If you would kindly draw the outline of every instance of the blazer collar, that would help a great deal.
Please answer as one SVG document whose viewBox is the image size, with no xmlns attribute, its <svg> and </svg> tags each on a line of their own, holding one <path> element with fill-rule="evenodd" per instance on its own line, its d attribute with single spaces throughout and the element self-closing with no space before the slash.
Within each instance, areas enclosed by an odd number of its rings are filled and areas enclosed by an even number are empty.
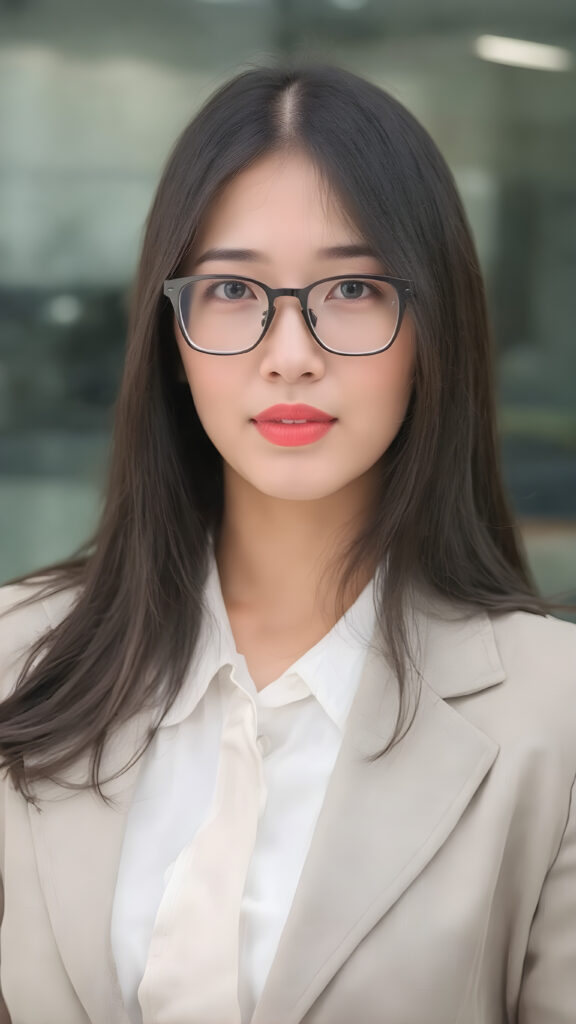
<svg viewBox="0 0 576 1024">
<path fill-rule="evenodd" d="M 479 608 L 474 612 L 426 589 L 412 590 L 411 612 L 407 623 L 410 640 L 423 675 L 427 683 L 440 697 L 447 699 L 463 696 L 482 690 L 502 682 L 505 678 L 505 672 L 498 651 L 491 619 L 485 611 Z"/>
<path fill-rule="evenodd" d="M 370 648 L 346 725 L 344 736 L 294 899 L 269 975 L 252 1019 L 252 1024 L 297 1024 L 368 931 L 388 911 L 448 837 L 498 754 L 498 745 L 451 706 L 448 699 L 495 685 L 505 678 L 488 616 L 482 612 L 464 618 L 447 602 L 425 599 L 415 603 L 410 629 L 422 677 L 421 698 L 413 724 L 404 738 L 387 755 L 371 762 L 365 758 L 385 747 L 394 724 L 398 703 L 396 681 L 386 659 Z M 38 870 L 56 942 L 64 965 L 92 1024 L 128 1024 L 111 952 L 110 927 L 113 898 L 127 812 L 142 760 L 102 789 L 113 802 L 110 808 L 88 789 L 64 794 L 48 781 L 39 787 L 40 811 L 29 805 Z M 125 764 L 144 738 L 151 719 L 144 714 L 123 726 L 107 749 L 101 770 L 105 778 Z M 86 776 L 86 761 L 69 773 L 70 782 Z"/>
</svg>

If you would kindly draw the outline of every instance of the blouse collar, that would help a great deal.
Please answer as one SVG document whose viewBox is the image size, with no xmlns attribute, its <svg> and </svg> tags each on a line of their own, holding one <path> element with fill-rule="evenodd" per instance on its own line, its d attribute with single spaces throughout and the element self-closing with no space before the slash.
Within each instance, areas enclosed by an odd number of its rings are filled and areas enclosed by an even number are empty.
<svg viewBox="0 0 576 1024">
<path fill-rule="evenodd" d="M 251 693 L 256 704 L 262 707 L 277 707 L 313 695 L 342 732 L 352 703 L 368 646 L 376 624 L 375 597 L 375 576 L 371 579 L 345 614 L 324 637 L 262 690 L 257 690 L 250 676 L 244 655 L 238 653 L 223 598 L 216 559 L 211 546 L 209 568 L 205 588 L 205 610 L 197 645 L 181 691 L 161 723 L 161 727 L 177 725 L 192 713 L 214 678 L 225 665 L 231 666 L 231 680 Z"/>
</svg>

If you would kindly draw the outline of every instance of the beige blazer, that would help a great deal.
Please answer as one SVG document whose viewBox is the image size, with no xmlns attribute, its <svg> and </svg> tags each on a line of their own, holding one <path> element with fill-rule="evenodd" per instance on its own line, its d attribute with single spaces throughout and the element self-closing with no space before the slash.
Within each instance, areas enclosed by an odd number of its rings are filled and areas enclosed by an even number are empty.
<svg viewBox="0 0 576 1024">
<path fill-rule="evenodd" d="M 408 736 L 388 755 L 370 764 L 361 757 L 385 746 L 395 709 L 395 683 L 384 660 L 371 651 L 349 717 L 343 741 L 285 929 L 251 1024 L 572 1024 L 576 1019 L 576 810 L 570 800 L 576 769 L 576 626 L 557 620 L 518 613 L 457 619 L 450 604 L 439 602 L 414 612 L 424 681 L 418 714 Z M 25 803 L 6 780 L 2 782 L 2 871 L 5 904 L 0 934 L 0 985 L 12 1024 L 127 1024 L 112 958 L 109 934 L 113 896 L 126 814 L 142 761 L 104 790 L 116 800 L 110 809 L 89 791 L 71 793 L 47 782 L 40 787 L 41 813 Z M 63 594 L 0 619 L 0 677 L 3 695 L 10 690 L 27 647 L 38 634 L 61 619 L 71 598 Z M 104 765 L 107 772 L 128 760 L 148 723 L 144 715 L 122 729 Z M 0 606 L 10 606 L 23 587 L 0 588 Z M 85 762 L 68 776 L 82 778 Z"/>
</svg>

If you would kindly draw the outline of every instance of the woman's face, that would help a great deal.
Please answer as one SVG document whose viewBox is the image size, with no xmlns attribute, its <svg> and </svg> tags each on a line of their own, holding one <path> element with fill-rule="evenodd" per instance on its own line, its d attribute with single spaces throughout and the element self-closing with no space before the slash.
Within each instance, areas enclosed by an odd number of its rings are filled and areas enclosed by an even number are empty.
<svg viewBox="0 0 576 1024">
<path fill-rule="evenodd" d="M 297 298 L 285 295 L 276 300 L 276 315 L 264 339 L 250 352 L 226 356 L 196 352 L 186 343 L 175 321 L 177 343 L 195 406 L 204 429 L 223 458 L 225 479 L 229 485 L 237 473 L 248 485 L 265 495 L 281 499 L 302 500 L 325 498 L 345 488 L 363 486 L 399 430 L 411 395 L 414 360 L 413 331 L 408 312 L 392 348 L 379 354 L 355 357 L 331 353 L 320 347 L 308 331 Z M 379 261 L 371 255 L 330 257 L 321 251 L 331 247 L 364 243 L 343 213 L 335 196 L 327 195 L 315 168 L 306 156 L 292 153 L 268 155 L 234 178 L 207 213 L 184 274 L 234 274 L 256 279 L 274 287 L 303 287 L 326 276 L 386 273 Z M 279 403 L 306 403 L 336 419 L 324 435 L 308 444 L 283 445 L 261 434 L 254 421 L 261 412 Z M 213 250 L 243 250 L 230 257 L 203 256 Z M 236 295 L 227 288 L 219 298 L 233 302 Z"/>
</svg>

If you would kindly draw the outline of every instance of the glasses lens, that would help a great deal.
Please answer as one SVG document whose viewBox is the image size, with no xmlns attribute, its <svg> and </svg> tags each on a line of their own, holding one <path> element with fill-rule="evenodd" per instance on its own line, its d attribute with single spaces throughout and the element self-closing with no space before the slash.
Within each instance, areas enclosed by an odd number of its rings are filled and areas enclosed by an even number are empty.
<svg viewBox="0 0 576 1024">
<path fill-rule="evenodd" d="M 234 353 L 251 348 L 258 340 L 263 330 L 268 308 L 268 298 L 262 288 L 252 282 L 234 278 L 219 278 L 213 277 L 187 284 L 180 293 L 180 310 L 182 322 L 190 342 L 206 351 L 220 353 Z"/>
<path fill-rule="evenodd" d="M 365 354 L 383 349 L 394 336 L 398 323 L 400 306 L 398 294 L 393 284 L 359 277 L 325 281 L 315 287 L 309 295 L 309 313 L 316 335 L 327 347 L 336 351 L 351 354 Z"/>
</svg>

